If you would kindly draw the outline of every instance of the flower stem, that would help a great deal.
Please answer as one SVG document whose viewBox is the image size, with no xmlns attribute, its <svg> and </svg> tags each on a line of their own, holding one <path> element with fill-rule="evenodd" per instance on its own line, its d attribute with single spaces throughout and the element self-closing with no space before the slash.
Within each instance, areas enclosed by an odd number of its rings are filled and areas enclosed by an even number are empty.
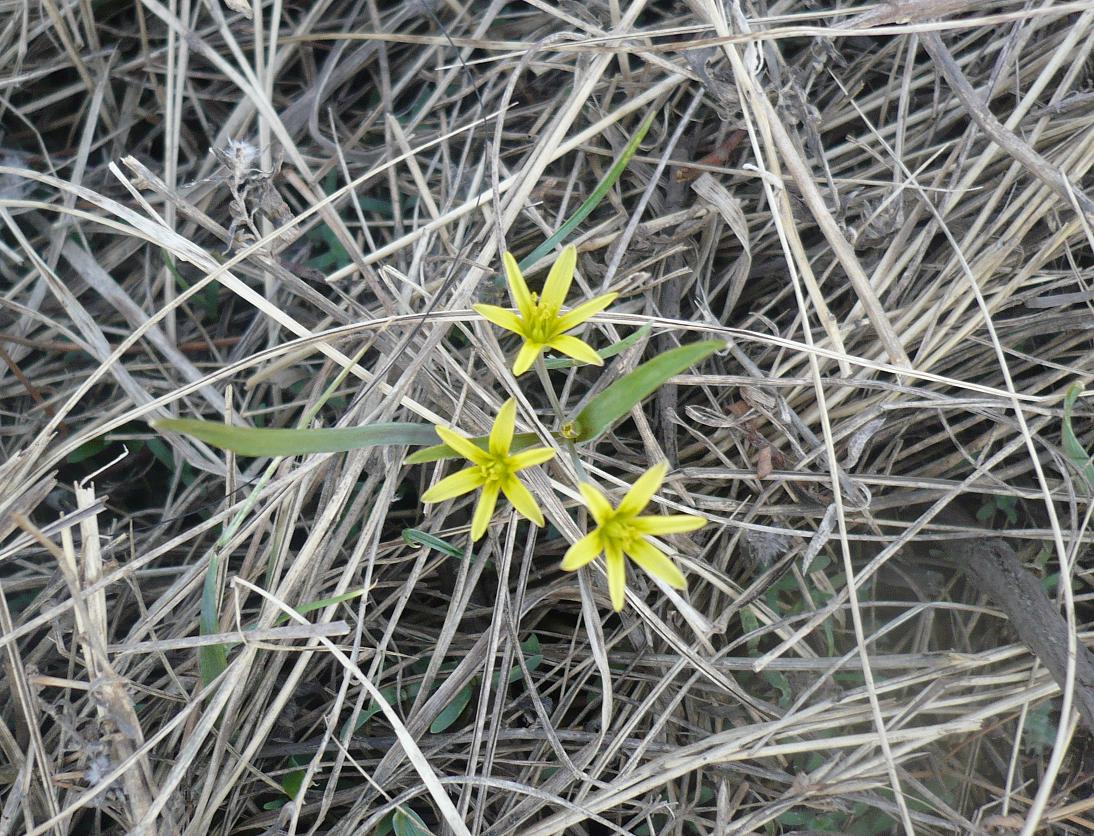
<svg viewBox="0 0 1094 836">
<path fill-rule="evenodd" d="M 561 404 L 551 382 L 547 368 L 542 353 L 535 359 L 534 366 L 542 386 L 548 397 L 556 417 L 557 425 L 560 431 L 565 423 L 565 418 Z M 588 476 L 584 468 L 577 450 L 572 440 L 566 438 L 560 434 L 561 440 L 567 450 L 574 465 L 575 470 L 580 480 L 588 480 Z"/>
</svg>

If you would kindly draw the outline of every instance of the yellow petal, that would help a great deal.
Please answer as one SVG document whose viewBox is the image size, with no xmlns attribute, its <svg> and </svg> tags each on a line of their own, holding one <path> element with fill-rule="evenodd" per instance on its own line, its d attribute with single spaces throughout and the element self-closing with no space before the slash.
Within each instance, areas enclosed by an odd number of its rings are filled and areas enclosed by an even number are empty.
<svg viewBox="0 0 1094 836">
<path fill-rule="evenodd" d="M 558 310 L 564 302 L 571 285 L 576 265 L 576 247 L 572 245 L 567 245 L 553 265 L 545 282 L 541 299 L 544 306 Z"/>
<path fill-rule="evenodd" d="M 602 367 L 604 361 L 589 345 L 576 337 L 565 335 L 560 335 L 551 339 L 546 345 L 581 362 Z"/>
<path fill-rule="evenodd" d="M 435 431 L 444 443 L 461 456 L 477 464 L 484 464 L 490 461 L 489 455 L 470 440 L 445 427 L 437 426 Z"/>
<path fill-rule="evenodd" d="M 542 527 L 545 523 L 543 515 L 534 497 L 520 481 L 514 476 L 510 475 L 501 485 L 502 490 L 518 512 L 538 526 Z"/>
<path fill-rule="evenodd" d="M 484 482 L 485 478 L 478 467 L 473 467 L 458 472 L 445 478 L 422 494 L 421 499 L 424 503 L 435 503 L 463 495 L 481 486 Z"/>
<path fill-rule="evenodd" d="M 569 548 L 565 554 L 561 564 L 561 569 L 565 571 L 574 571 L 586 565 L 596 558 L 603 549 L 598 532 L 595 530 L 580 539 Z"/>
<path fill-rule="evenodd" d="M 526 321 L 530 319 L 534 305 L 532 301 L 531 294 L 515 259 L 511 253 L 505 252 L 502 257 L 507 277 L 510 294 L 515 306 L 519 311 L 522 318 Z"/>
<path fill-rule="evenodd" d="M 523 336 L 525 332 L 524 323 L 517 315 L 510 311 L 497 306 L 484 304 L 473 304 L 474 310 L 489 321 L 505 329 Z"/>
<path fill-rule="evenodd" d="M 692 515 L 668 515 L 666 516 L 640 516 L 631 520 L 631 525 L 641 533 L 655 536 L 685 532 L 696 530 L 707 524 L 708 520 Z"/>
<path fill-rule="evenodd" d="M 616 612 L 622 611 L 625 603 L 625 596 L 626 576 L 624 556 L 622 551 L 618 546 L 611 543 L 605 543 L 606 565 L 611 602 Z"/>
<path fill-rule="evenodd" d="M 533 364 L 545 346 L 541 344 L 525 340 L 514 362 L 513 369 L 514 376 L 519 376 L 525 373 Z"/>
<path fill-rule="evenodd" d="M 651 575 L 661 580 L 676 589 L 685 589 L 687 585 L 685 577 L 668 557 L 647 541 L 639 539 L 631 542 L 627 548 L 627 552 L 635 563 Z"/>
<path fill-rule="evenodd" d="M 484 484 L 480 498 L 473 514 L 471 534 L 473 542 L 479 540 L 484 534 L 495 509 L 499 491 L 499 485 L 497 481 L 489 481 Z"/>
<path fill-rule="evenodd" d="M 613 303 L 619 294 L 612 292 L 595 298 L 582 304 L 560 317 L 557 323 L 557 331 L 561 333 L 571 330 L 606 308 Z"/>
<path fill-rule="evenodd" d="M 492 456 L 500 458 L 507 456 L 513 438 L 515 427 L 516 404 L 515 399 L 510 398 L 502 405 L 494 422 L 489 438 L 489 451 Z"/>
<path fill-rule="evenodd" d="M 613 515 L 614 511 L 608 499 L 591 483 L 583 482 L 578 486 L 587 507 L 598 525 L 602 524 Z"/>
<path fill-rule="evenodd" d="M 667 462 L 661 462 L 647 470 L 632 486 L 618 507 L 618 514 L 623 515 L 637 515 L 648 505 L 660 486 L 667 471 Z"/>
<path fill-rule="evenodd" d="M 525 450 L 508 457 L 508 464 L 511 471 L 516 472 L 547 461 L 551 459 L 555 456 L 555 449 L 545 448 L 533 448 Z"/>
</svg>

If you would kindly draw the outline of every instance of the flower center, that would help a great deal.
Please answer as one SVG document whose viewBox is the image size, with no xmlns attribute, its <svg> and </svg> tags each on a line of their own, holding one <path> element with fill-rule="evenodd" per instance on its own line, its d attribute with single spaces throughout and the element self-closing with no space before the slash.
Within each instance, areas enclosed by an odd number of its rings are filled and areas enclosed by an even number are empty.
<svg viewBox="0 0 1094 836">
<path fill-rule="evenodd" d="M 599 526 L 601 535 L 605 539 L 616 543 L 621 546 L 629 542 L 633 534 L 628 520 L 614 517 Z"/>
<path fill-rule="evenodd" d="M 527 326 L 530 335 L 535 342 L 545 343 L 557 335 L 554 333 L 559 311 L 558 306 L 546 306 L 541 303 L 537 294 L 532 294 L 533 308 Z"/>
<path fill-rule="evenodd" d="M 495 481 L 500 483 L 506 479 L 511 471 L 508 457 L 498 457 L 493 459 L 489 462 L 479 466 L 481 474 L 487 482 Z"/>
</svg>

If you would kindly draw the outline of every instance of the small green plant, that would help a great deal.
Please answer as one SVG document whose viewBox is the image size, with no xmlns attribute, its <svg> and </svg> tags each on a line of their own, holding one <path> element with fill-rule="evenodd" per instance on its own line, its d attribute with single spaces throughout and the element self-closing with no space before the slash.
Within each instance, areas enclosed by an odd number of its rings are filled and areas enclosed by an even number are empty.
<svg viewBox="0 0 1094 836">
<path fill-rule="evenodd" d="M 550 382 L 548 363 L 603 365 L 605 357 L 624 348 L 626 340 L 601 352 L 569 333 L 608 307 L 619 294 L 605 293 L 563 311 L 578 262 L 574 245 L 563 247 L 538 296 L 529 289 L 516 258 L 509 252 L 502 254 L 509 292 L 515 311 L 481 303 L 474 308 L 484 319 L 518 335 L 522 341 L 511 366 L 514 376 L 520 377 L 535 364 L 559 423 L 546 448 L 533 433 L 516 433 L 517 403 L 512 397 L 501 407 L 488 437 L 466 437 L 450 427 L 395 423 L 336 429 L 306 428 L 314 409 L 298 429 L 258 429 L 179 419 L 151 421 L 157 429 L 184 433 L 245 456 L 281 456 L 340 451 L 381 444 L 425 446 L 405 459 L 408 465 L 461 457 L 472 465 L 441 480 L 422 494 L 423 504 L 439 503 L 481 489 L 471 522 L 471 541 L 484 537 L 502 493 L 522 516 L 540 527 L 546 523 L 538 501 L 517 477 L 519 471 L 549 462 L 559 449 L 567 449 L 582 475 L 578 445 L 594 442 L 673 376 L 679 374 L 724 347 L 723 341 L 700 341 L 667 351 L 645 362 L 586 400 L 575 415 L 565 416 Z M 577 485 L 596 525 L 568 549 L 560 568 L 574 572 L 604 554 L 611 603 L 616 612 L 624 607 L 626 580 L 625 555 L 657 579 L 676 589 L 686 589 L 687 581 L 671 559 L 646 537 L 697 530 L 707 521 L 694 515 L 641 516 L 666 476 L 667 465 L 657 463 L 634 483 L 617 508 L 585 477 Z M 587 214 L 620 174 L 650 123 L 649 117 L 593 196 L 579 211 Z M 202 610 L 203 631 L 216 629 L 216 555 L 212 554 Z M 525 260 L 534 261 L 559 243 L 580 218 L 572 220 Z M 218 657 L 203 673 L 203 679 L 224 668 L 224 659 Z M 570 359 L 545 361 L 543 354 L 550 348 Z M 414 531 L 415 541 L 424 545 L 423 532 Z M 446 543 L 445 553 L 454 554 L 459 549 Z M 321 403 L 332 396 L 335 385 L 330 386 Z"/>
</svg>

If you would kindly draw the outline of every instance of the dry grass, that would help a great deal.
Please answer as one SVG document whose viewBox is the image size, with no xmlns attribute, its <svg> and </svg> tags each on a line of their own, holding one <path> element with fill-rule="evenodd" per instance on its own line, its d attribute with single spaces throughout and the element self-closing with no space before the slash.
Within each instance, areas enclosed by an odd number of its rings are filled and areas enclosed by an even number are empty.
<svg viewBox="0 0 1094 836">
<path fill-rule="evenodd" d="M 922 0 L 819 12 L 791 3 L 649 2 L 522 2 L 112 3 L 3 2 L 0 35 L 5 79 L 0 106 L 0 422 L 0 833 L 377 833 L 410 809 L 434 832 L 504 834 L 1093 832 L 1091 730 L 1072 708 L 1083 701 L 1082 643 L 1092 641 L 1089 485 L 1061 451 L 1061 396 L 1093 370 L 1090 170 L 1094 160 L 1094 11 L 1086 2 L 1033 4 Z M 651 108 L 657 115 L 637 157 L 576 236 L 582 292 L 620 291 L 622 300 L 585 332 L 601 348 L 649 323 L 653 336 L 606 365 L 552 373 L 566 405 L 657 351 L 704 336 L 729 339 L 729 349 L 666 387 L 584 455 L 584 469 L 613 491 L 663 457 L 674 466 L 659 503 L 713 520 L 703 531 L 671 540 L 691 587 L 674 597 L 632 573 L 628 609 L 612 615 L 600 571 L 561 574 L 558 559 L 583 526 L 572 463 L 561 458 L 529 481 L 553 525 L 537 531 L 503 513 L 475 549 L 468 545 L 469 502 L 423 508 L 416 497 L 445 470 L 401 467 L 405 449 L 382 448 L 280 461 L 237 459 L 184 438 L 151 434 L 143 420 L 161 414 L 291 427 L 341 371 L 350 375 L 320 414 L 324 425 L 424 419 L 484 433 L 502 400 L 517 393 L 523 429 L 550 430 L 553 412 L 534 375 L 512 379 L 511 346 L 469 310 L 472 302 L 501 300 L 500 250 L 526 255 L 577 210 Z M 1052 640 L 1080 655 L 1060 674 L 1010 627 L 1022 615 L 982 595 L 949 544 L 976 514 L 1048 588 L 1063 616 Z M 203 688 L 197 654 L 202 583 L 214 555 L 228 671 Z M 365 593 L 284 622 L 282 612 L 360 589 Z M 403 537 L 415 528 L 456 546 L 456 556 Z M 471 696 L 444 730 L 429 730 L 444 708 Z M 1080 401 L 1075 432 L 1091 448 L 1094 431 Z"/>
</svg>

